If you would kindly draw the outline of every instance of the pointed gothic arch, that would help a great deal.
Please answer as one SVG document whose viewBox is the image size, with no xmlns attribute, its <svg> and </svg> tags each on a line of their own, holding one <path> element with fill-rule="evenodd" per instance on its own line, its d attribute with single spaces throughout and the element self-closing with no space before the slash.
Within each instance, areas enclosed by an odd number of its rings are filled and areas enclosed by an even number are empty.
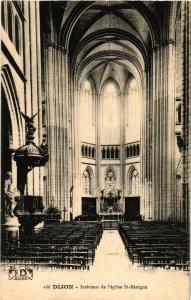
<svg viewBox="0 0 191 300">
<path fill-rule="evenodd" d="M 3 65 L 1 69 L 1 73 L 2 79 L 1 83 L 3 91 L 4 91 L 10 115 L 11 122 L 13 129 L 14 127 L 13 134 L 13 146 L 16 150 L 24 141 L 23 130 L 21 118 L 19 103 L 19 100 L 17 95 L 16 86 L 9 66 L 7 65 Z"/>
<path fill-rule="evenodd" d="M 87 166 L 84 171 L 82 175 L 82 194 L 87 196 L 92 195 L 94 195 L 94 176 L 92 168 L 89 166 Z"/>
<path fill-rule="evenodd" d="M 116 189 L 116 177 L 115 172 L 113 167 L 109 166 L 105 171 L 105 193 L 108 194 L 111 192 L 111 193 L 115 193 Z"/>
<path fill-rule="evenodd" d="M 133 164 L 132 167 L 131 165 L 128 171 L 127 179 L 128 183 L 128 194 L 131 195 L 139 195 L 140 191 L 139 174 L 137 170 Z"/>
</svg>

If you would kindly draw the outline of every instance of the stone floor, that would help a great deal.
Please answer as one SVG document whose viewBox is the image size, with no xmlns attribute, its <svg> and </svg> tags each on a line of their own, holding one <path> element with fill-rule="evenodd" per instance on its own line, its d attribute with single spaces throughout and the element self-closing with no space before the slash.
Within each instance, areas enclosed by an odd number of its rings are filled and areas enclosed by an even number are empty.
<svg viewBox="0 0 191 300">
<path fill-rule="evenodd" d="M 122 241 L 117 230 L 105 230 L 102 237 L 100 244 L 97 249 L 94 264 L 89 270 L 55 270 L 38 269 L 34 268 L 33 273 L 33 280 L 20 281 L 16 280 L 12 281 L 8 280 L 7 271 L 1 271 L 1 286 L 1 290 L 2 300 L 7 299 L 12 300 L 39 299 L 58 300 L 62 299 L 67 300 L 137 300 L 188 300 L 189 273 L 184 271 L 174 270 L 156 269 L 144 268 L 130 262 Z M 73 285 L 73 289 L 68 289 L 68 285 Z"/>
</svg>

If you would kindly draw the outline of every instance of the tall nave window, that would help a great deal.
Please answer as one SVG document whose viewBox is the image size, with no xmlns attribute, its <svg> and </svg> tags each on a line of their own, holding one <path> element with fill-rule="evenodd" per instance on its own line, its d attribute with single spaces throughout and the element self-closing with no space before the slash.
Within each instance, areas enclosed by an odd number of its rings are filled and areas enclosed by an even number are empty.
<svg viewBox="0 0 191 300">
<path fill-rule="evenodd" d="M 1 23 L 3 27 L 4 29 L 5 27 L 5 12 L 4 1 L 2 1 L 1 4 Z"/>
<path fill-rule="evenodd" d="M 100 127 L 100 140 L 101 144 L 106 144 L 104 145 L 111 144 L 119 144 L 120 142 L 120 106 L 119 91 L 117 87 L 117 85 L 114 81 L 110 81 L 103 85 L 101 94 L 100 105 L 101 110 L 100 111 L 101 126 Z"/>
<path fill-rule="evenodd" d="M 8 13 L 8 34 L 11 41 L 13 41 L 13 17 L 12 8 L 10 3 L 9 2 L 7 7 Z"/>
<path fill-rule="evenodd" d="M 16 15 L 15 20 L 15 46 L 18 53 L 20 53 L 21 48 L 20 45 L 20 38 L 21 40 L 20 33 L 20 26 L 18 17 Z"/>
<path fill-rule="evenodd" d="M 79 113 L 80 123 L 81 141 L 83 142 L 95 144 L 95 107 L 93 91 L 92 86 L 89 80 L 88 79 L 84 81 L 81 92 L 80 101 L 80 115 Z"/>
<path fill-rule="evenodd" d="M 94 122 L 93 119 L 94 119 L 93 116 L 93 94 L 91 85 L 89 81 L 90 80 L 86 80 L 84 83 L 84 103 L 85 107 L 84 108 L 87 113 L 86 119 L 87 117 L 87 123 L 88 125 L 92 124 L 92 126 Z"/>
</svg>

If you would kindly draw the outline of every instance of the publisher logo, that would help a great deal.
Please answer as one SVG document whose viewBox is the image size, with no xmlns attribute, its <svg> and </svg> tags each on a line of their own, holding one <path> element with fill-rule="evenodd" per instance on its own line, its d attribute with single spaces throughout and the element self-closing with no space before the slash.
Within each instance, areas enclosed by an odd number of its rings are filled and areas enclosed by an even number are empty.
<svg viewBox="0 0 191 300">
<path fill-rule="evenodd" d="M 30 267 L 24 266 L 25 267 L 14 266 L 10 266 L 8 273 L 8 279 L 11 280 L 32 280 L 33 278 L 33 271 Z"/>
</svg>

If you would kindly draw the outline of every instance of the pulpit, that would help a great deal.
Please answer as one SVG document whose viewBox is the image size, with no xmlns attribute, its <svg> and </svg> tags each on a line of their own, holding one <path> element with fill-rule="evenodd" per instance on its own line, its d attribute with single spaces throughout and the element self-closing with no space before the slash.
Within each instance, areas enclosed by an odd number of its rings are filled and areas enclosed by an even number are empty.
<svg viewBox="0 0 191 300">
<path fill-rule="evenodd" d="M 42 144 L 38 147 L 34 142 L 34 133 L 36 129 L 33 123 L 34 118 L 36 115 L 29 117 L 21 113 L 25 120 L 27 128 L 26 137 L 26 144 L 22 146 L 15 151 L 14 158 L 17 164 L 17 175 L 18 179 L 16 184 L 21 196 L 15 197 L 16 202 L 16 206 L 14 211 L 22 227 L 26 231 L 31 231 L 37 224 L 42 222 L 45 216 L 42 197 L 37 195 L 24 195 L 27 182 L 27 175 L 33 168 L 38 167 L 44 166 L 48 159 L 48 153 L 45 139 L 43 139 Z"/>
<path fill-rule="evenodd" d="M 21 196 L 15 197 L 15 200 L 17 204 L 14 211 L 16 216 L 18 217 L 18 220 L 22 227 L 25 231 L 31 231 L 36 225 L 40 223 L 44 220 L 45 214 L 43 211 L 44 208 L 43 203 L 43 198 L 40 196 L 36 196 L 24 195 L 26 196 Z"/>
</svg>

